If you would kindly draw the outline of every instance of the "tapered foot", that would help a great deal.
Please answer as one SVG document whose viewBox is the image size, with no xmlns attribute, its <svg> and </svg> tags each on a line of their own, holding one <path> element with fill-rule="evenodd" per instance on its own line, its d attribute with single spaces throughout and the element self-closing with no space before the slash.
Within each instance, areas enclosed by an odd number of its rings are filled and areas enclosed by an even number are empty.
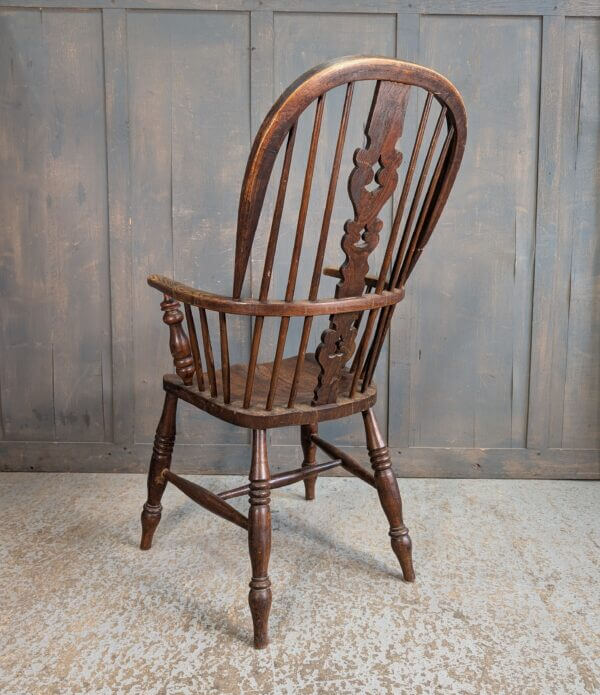
<svg viewBox="0 0 600 695">
<path fill-rule="evenodd" d="M 141 516 L 142 534 L 140 545 L 140 550 L 150 550 L 154 533 L 160 521 L 162 508 L 162 504 L 154 507 L 145 502 Z"/>
<path fill-rule="evenodd" d="M 268 620 L 272 599 L 271 584 L 268 574 L 268 567 L 271 545 L 270 482 L 270 475 L 267 458 L 266 430 L 253 430 L 252 463 L 249 479 L 250 483 L 249 501 L 250 501 L 248 536 L 250 557 L 252 569 L 252 578 L 250 582 L 249 604 L 253 622 L 254 636 L 254 648 L 263 649 L 269 644 L 268 629 Z"/>
<path fill-rule="evenodd" d="M 141 550 L 150 550 L 154 533 L 160 521 L 162 508 L 161 501 L 166 485 L 166 480 L 163 475 L 164 470 L 170 467 L 176 432 L 175 428 L 177 397 L 170 393 L 166 393 L 162 414 L 156 433 L 147 481 L 148 497 L 141 514 L 142 534 L 140 545 Z"/>
<path fill-rule="evenodd" d="M 403 523 L 401 498 L 396 478 L 391 467 L 391 460 L 388 449 L 379 430 L 373 411 L 369 409 L 363 413 L 368 448 L 370 460 L 374 473 L 375 481 L 380 501 L 390 525 L 389 535 L 391 540 L 391 546 L 399 561 L 405 581 L 412 582 L 416 579 L 412 561 L 412 544 L 407 528 Z"/>
<path fill-rule="evenodd" d="M 412 559 L 412 543 L 407 529 L 405 526 L 399 529 L 391 529 L 389 533 L 391 540 L 391 546 L 399 561 L 405 581 L 410 582 L 415 582 L 415 574 Z"/>
<path fill-rule="evenodd" d="M 254 640 L 254 647 L 257 649 L 262 649 L 267 647 L 269 643 L 268 628 L 268 621 L 272 599 L 270 580 L 267 578 L 254 580 L 250 581 L 250 590 L 248 599 L 253 622 Z"/>
<path fill-rule="evenodd" d="M 316 446 L 311 439 L 311 435 L 317 433 L 317 425 L 308 424 L 301 426 L 301 443 L 303 451 L 303 459 L 302 468 L 314 466 L 316 462 Z M 314 500 L 317 475 L 304 478 L 305 496 L 305 500 Z"/>
</svg>

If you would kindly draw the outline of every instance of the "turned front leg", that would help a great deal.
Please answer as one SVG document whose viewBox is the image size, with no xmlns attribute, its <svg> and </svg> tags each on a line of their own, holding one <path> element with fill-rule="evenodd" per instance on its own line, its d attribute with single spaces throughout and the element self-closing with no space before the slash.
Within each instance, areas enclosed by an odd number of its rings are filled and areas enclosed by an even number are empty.
<svg viewBox="0 0 600 695">
<path fill-rule="evenodd" d="M 314 466 L 316 461 L 316 452 L 317 448 L 310 436 L 316 434 L 318 429 L 316 424 L 306 424 L 301 426 L 301 442 L 303 453 L 303 459 L 302 468 Z M 305 500 L 315 500 L 315 488 L 317 475 L 304 478 L 305 494 Z"/>
<path fill-rule="evenodd" d="M 270 474 L 267 457 L 266 430 L 253 430 L 252 453 L 252 461 L 249 479 L 250 483 L 249 500 L 250 504 L 248 536 L 250 557 L 252 569 L 252 578 L 250 582 L 249 602 L 253 623 L 255 648 L 260 649 L 268 646 L 268 620 L 272 599 L 271 584 L 268 574 L 268 567 L 271 545 L 270 482 Z"/>
<path fill-rule="evenodd" d="M 411 582 L 415 580 L 415 575 L 412 560 L 412 545 L 408 530 L 403 521 L 401 498 L 396 478 L 391 467 L 391 460 L 388 449 L 379 430 L 373 411 L 370 409 L 362 413 L 365 427 L 370 460 L 373 470 L 379 498 L 390 525 L 389 535 L 391 539 L 391 545 L 400 563 L 405 581 Z"/>
<path fill-rule="evenodd" d="M 156 432 L 147 483 L 148 491 L 148 496 L 141 515 L 142 535 L 140 546 L 141 550 L 147 550 L 151 547 L 153 535 L 160 520 L 162 510 L 161 499 L 166 486 L 166 480 L 163 476 L 163 471 L 170 467 L 176 432 L 176 419 L 177 397 L 171 393 L 166 393 L 162 414 Z"/>
</svg>

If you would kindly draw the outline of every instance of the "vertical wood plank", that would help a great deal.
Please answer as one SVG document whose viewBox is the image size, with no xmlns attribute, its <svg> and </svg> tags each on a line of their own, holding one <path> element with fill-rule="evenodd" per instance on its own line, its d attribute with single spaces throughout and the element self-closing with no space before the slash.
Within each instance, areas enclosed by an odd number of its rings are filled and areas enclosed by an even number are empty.
<svg viewBox="0 0 600 695">
<path fill-rule="evenodd" d="M 101 441 L 110 436 L 111 369 L 106 192 L 106 165 L 102 60 L 102 28 L 100 12 L 44 12 L 24 15 L 18 10 L 21 19 L 36 25 L 31 43 L 19 41 L 19 50 L 8 63 L 15 86 L 19 80 L 20 97 L 11 106 L 31 112 L 34 122 L 24 124 L 42 138 L 36 144 L 37 185 L 29 187 L 27 170 L 33 161 L 21 161 L 13 171 L 16 198 L 25 193 L 27 215 L 13 220 L 16 241 L 20 234 L 22 260 L 29 268 L 13 288 L 19 295 L 35 292 L 21 316 L 22 324 L 11 334 L 9 347 L 23 346 L 13 354 L 25 369 L 36 369 L 26 355 L 32 338 L 35 353 L 45 350 L 45 359 L 39 360 L 46 373 L 37 384 L 31 373 L 23 374 L 18 399 L 25 399 L 16 436 L 71 441 Z M 26 59 L 23 68 L 37 72 L 41 84 L 31 93 L 22 83 L 20 61 L 35 44 L 35 53 Z M 44 407 L 46 418 L 34 402 L 40 397 L 29 393 L 25 383 L 31 383 L 34 390 L 47 389 Z M 23 154 L 31 134 L 22 130 L 14 144 Z M 15 36 L 7 36 L 9 50 Z M 36 323 L 29 332 L 29 319 Z M 19 214 L 18 203 L 12 214 Z M 27 279 L 30 270 L 35 274 Z"/>
<path fill-rule="evenodd" d="M 410 411 L 411 422 L 410 445 L 418 446 L 512 447 L 525 445 L 531 290 L 531 252 L 534 236 L 536 189 L 535 171 L 538 113 L 541 22 L 536 18 L 504 17 L 427 17 L 421 19 L 420 62 L 444 72 L 462 93 L 468 109 L 469 135 L 462 167 L 439 224 L 409 283 L 415 285 L 415 342 L 411 358 Z M 493 67 L 503 63 L 502 72 Z"/>
<path fill-rule="evenodd" d="M 600 72 L 600 19 L 592 18 L 580 19 L 568 18 L 565 27 L 565 61 L 563 97 L 562 143 L 558 263 L 554 310 L 555 323 L 552 370 L 550 446 L 587 449 L 600 449 L 600 241 L 599 237 L 600 223 L 600 93 L 598 76 Z"/>
<path fill-rule="evenodd" d="M 248 12 L 129 12 L 128 19 L 132 211 L 136 309 L 134 327 L 136 387 L 136 438 L 147 442 L 156 424 L 156 387 L 169 363 L 167 337 L 162 329 L 158 309 L 159 295 L 147 287 L 144 279 L 149 272 L 163 272 L 195 286 L 226 294 L 231 291 L 238 197 L 249 147 L 249 57 L 250 21 Z M 178 417 L 180 443 L 247 443 L 248 433 L 191 408 L 181 408 Z M 228 323 L 231 363 L 241 362 L 248 350 L 248 320 L 233 318 Z M 209 316 L 211 335 L 219 335 L 216 315 Z M 214 342 L 215 358 L 219 359 L 218 342 Z"/>
<path fill-rule="evenodd" d="M 530 385 L 529 392 L 529 412 L 527 428 L 527 447 L 541 450 L 548 446 L 549 441 L 552 347 L 554 328 L 555 281 L 557 269 L 557 252 L 560 191 L 560 133 L 562 109 L 565 17 L 553 16 L 544 16 L 543 23 L 538 158 L 538 174 L 532 336 Z"/>
<path fill-rule="evenodd" d="M 259 10 L 250 12 L 250 146 L 275 97 L 273 90 L 273 12 L 268 10 Z M 246 280 L 253 296 L 258 296 L 261 280 L 261 271 L 266 249 L 265 243 L 267 235 L 258 235 L 251 252 L 250 267 Z M 273 212 L 274 198 L 271 186 L 264 202 L 261 222 L 265 224 L 265 219 L 270 219 Z"/>
<path fill-rule="evenodd" d="M 112 397 L 107 200 L 105 115 L 102 46 L 102 18 L 100 12 L 50 12 L 44 13 L 44 32 L 48 50 L 48 80 L 51 87 L 45 113 L 50 114 L 50 152 L 46 164 L 49 227 L 57 240 L 56 255 L 57 288 L 54 298 L 54 396 L 57 440 L 70 441 L 100 441 L 112 438 Z"/>
<path fill-rule="evenodd" d="M 146 285 L 146 276 L 153 272 L 173 276 L 172 183 L 172 116 L 171 99 L 172 79 L 170 14 L 162 12 L 130 12 L 127 19 L 128 55 L 128 103 L 130 131 L 130 189 L 134 314 L 133 318 L 135 401 L 135 442 L 152 442 L 160 411 L 157 391 L 160 387 L 160 376 L 171 367 L 167 333 L 162 322 L 159 305 L 162 297 Z"/>
<path fill-rule="evenodd" d="M 194 286 L 227 295 L 232 289 L 238 200 L 250 142 L 250 88 L 248 78 L 250 71 L 250 14 L 243 12 L 174 12 L 165 17 L 171 31 L 171 173 L 173 260 L 175 277 Z M 248 432 L 221 421 L 193 408 L 180 408 L 178 441 L 186 443 L 249 443 Z M 248 318 L 231 316 L 228 321 L 230 359 L 233 364 L 243 361 L 248 351 Z M 217 370 L 222 361 L 218 313 L 208 311 L 207 318 Z"/>
<path fill-rule="evenodd" d="M 274 13 L 270 10 L 254 10 L 250 14 L 250 146 L 264 118 L 278 95 L 274 93 Z M 246 276 L 247 290 L 254 297 L 259 296 L 270 225 L 273 216 L 276 196 L 274 184 L 267 189 L 258 231 L 251 252 L 249 271 Z M 261 336 L 258 359 L 262 361 L 272 361 L 274 355 L 275 333 L 276 328 L 275 321 L 266 319 L 259 328 Z M 279 156 L 272 174 L 272 182 L 279 181 L 282 161 Z M 252 339 L 253 329 L 252 321 L 248 321 L 249 338 Z M 270 430 L 267 434 L 270 443 L 272 435 Z"/>
<path fill-rule="evenodd" d="M 47 231 L 47 214 L 48 202 L 45 191 L 45 163 L 49 146 L 49 126 L 42 114 L 49 88 L 42 11 L 1 9 L 0 14 L 0 180 L 0 258 L 2 290 L 0 378 L 5 438 L 11 440 L 54 440 L 54 409 L 52 323 L 55 280 L 53 269 L 55 241 Z"/>
<path fill-rule="evenodd" d="M 135 401 L 134 384 L 132 321 L 133 322 L 132 252 L 131 243 L 129 137 L 127 42 L 127 11 L 120 9 L 104 9 L 103 14 L 104 67 L 106 110 L 106 137 L 108 192 L 108 212 L 110 264 L 112 348 L 112 417 L 114 442 L 120 444 L 134 443 L 134 421 L 132 405 Z"/>
<path fill-rule="evenodd" d="M 389 332 L 388 403 L 387 440 L 390 447 L 408 447 L 410 426 L 410 384 L 411 370 L 410 366 L 411 340 L 414 336 L 411 330 L 414 308 L 414 284 L 409 282 L 404 299 L 396 308 Z M 396 17 L 396 58 L 410 62 L 419 62 L 420 25 L 420 14 L 405 14 L 399 13 Z M 417 90 L 413 90 L 408 103 L 403 142 L 414 142 L 417 132 L 419 115 L 423 103 L 419 98 Z M 400 191 L 394 194 L 394 211 L 398 203 Z M 405 162 L 410 158 L 410 153 L 404 153 Z M 399 189 L 404 181 L 400 178 Z"/>
<path fill-rule="evenodd" d="M 271 106 L 274 99 L 273 88 L 273 12 L 269 10 L 257 10 L 250 13 L 250 133 L 252 141 L 259 127 Z"/>
</svg>

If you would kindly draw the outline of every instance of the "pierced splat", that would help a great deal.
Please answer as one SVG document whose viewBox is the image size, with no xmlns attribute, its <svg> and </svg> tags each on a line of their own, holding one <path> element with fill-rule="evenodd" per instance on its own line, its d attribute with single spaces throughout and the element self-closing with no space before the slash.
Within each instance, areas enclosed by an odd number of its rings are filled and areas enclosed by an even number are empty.
<svg viewBox="0 0 600 695">
<path fill-rule="evenodd" d="M 368 258 L 379 242 L 379 236 L 383 223 L 378 216 L 381 209 L 396 188 L 402 155 L 395 147 L 402 134 L 410 87 L 404 84 L 387 81 L 378 81 L 376 87 L 366 128 L 367 144 L 365 148 L 358 148 L 354 154 L 354 167 L 348 180 L 348 189 L 354 212 L 354 218 L 345 223 L 341 245 L 346 258 L 340 269 L 342 277 L 336 288 L 336 298 L 362 295 L 369 268 Z M 324 331 L 315 355 L 321 369 L 314 396 L 313 405 L 318 405 L 335 402 L 342 370 L 354 352 L 358 314 L 339 314 L 331 316 L 329 328 Z M 369 187 L 374 180 L 377 185 L 372 191 Z M 373 168 L 378 162 L 380 167 L 375 174 Z"/>
</svg>

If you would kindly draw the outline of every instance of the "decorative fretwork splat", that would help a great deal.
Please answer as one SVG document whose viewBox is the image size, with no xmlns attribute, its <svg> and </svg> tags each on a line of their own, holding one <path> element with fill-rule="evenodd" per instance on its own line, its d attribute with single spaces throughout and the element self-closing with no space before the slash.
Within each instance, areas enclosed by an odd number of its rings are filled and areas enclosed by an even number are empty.
<svg viewBox="0 0 600 695">
<path fill-rule="evenodd" d="M 365 278 L 369 270 L 368 257 L 377 246 L 383 223 L 378 217 L 380 210 L 393 193 L 398 181 L 398 171 L 403 155 L 394 147 L 402 134 L 410 87 L 404 84 L 387 81 L 378 81 L 365 131 L 367 142 L 365 147 L 357 149 L 354 154 L 354 168 L 349 176 L 348 189 L 354 212 L 354 218 L 345 223 L 341 245 L 345 255 L 345 260 L 340 269 L 342 277 L 336 288 L 336 298 L 362 295 L 364 288 Z M 354 352 L 358 314 L 337 314 L 331 316 L 329 328 L 324 331 L 315 355 L 321 369 L 312 404 L 317 405 L 335 402 L 339 380 L 344 367 Z M 372 190 L 368 188 L 374 179 L 377 187 Z M 373 168 L 378 162 L 380 167 L 375 174 Z"/>
</svg>

